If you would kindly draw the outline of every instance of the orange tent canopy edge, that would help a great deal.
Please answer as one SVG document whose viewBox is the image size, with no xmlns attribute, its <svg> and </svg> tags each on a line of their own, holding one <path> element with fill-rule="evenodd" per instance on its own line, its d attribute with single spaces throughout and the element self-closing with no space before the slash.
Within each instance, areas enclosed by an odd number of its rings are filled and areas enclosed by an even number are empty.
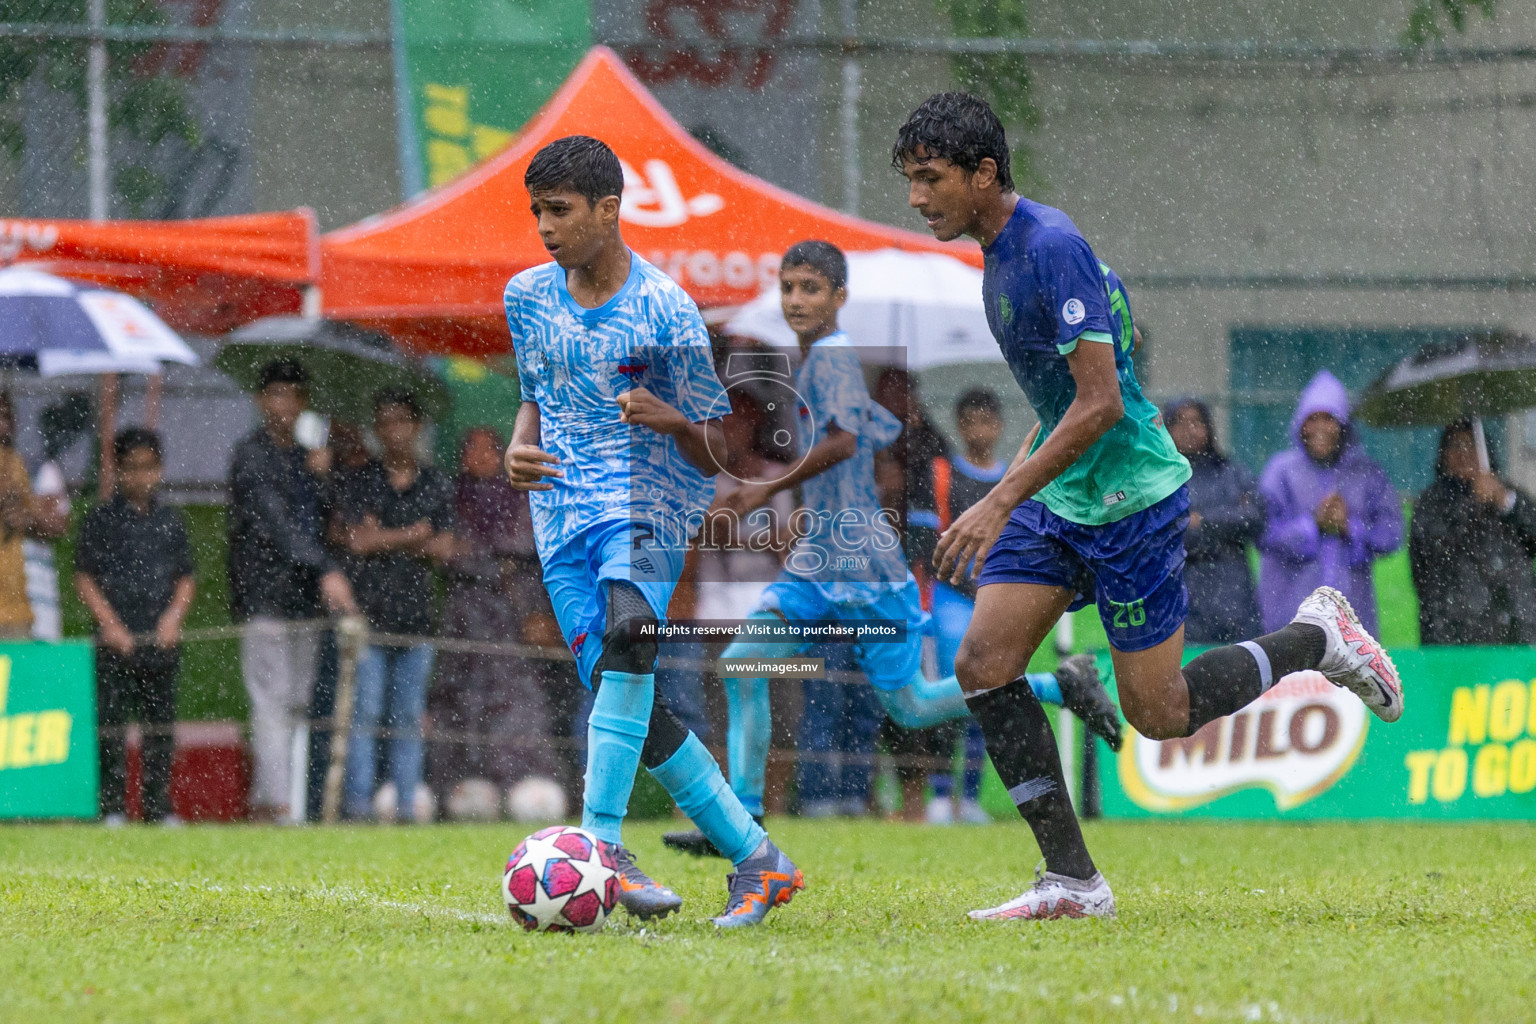
<svg viewBox="0 0 1536 1024">
<path fill-rule="evenodd" d="M 303 208 L 290 211 L 176 221 L 93 221 L 62 219 L 0 219 L 0 263 L 20 262 L 67 277 L 125 291 L 150 301 L 172 328 L 216 335 L 263 315 L 300 311 L 305 289 L 320 277 L 319 236 L 313 211 Z"/>
<path fill-rule="evenodd" d="M 322 237 L 321 295 L 326 316 L 369 323 L 417 351 L 484 355 L 507 351 L 509 340 L 502 317 L 501 298 L 506 281 L 519 271 L 549 261 L 528 212 L 523 176 L 534 154 L 551 140 L 573 134 L 593 135 L 608 143 L 622 160 L 626 180 L 620 221 L 629 246 L 676 278 L 702 307 L 746 302 L 773 282 L 781 253 L 796 241 L 819 237 L 852 251 L 892 248 L 947 253 L 979 267 L 982 255 L 974 243 L 941 243 L 924 234 L 894 228 L 834 211 L 756 178 L 712 153 L 678 124 L 608 48 L 594 47 L 563 85 L 506 150 L 441 189 Z"/>
</svg>

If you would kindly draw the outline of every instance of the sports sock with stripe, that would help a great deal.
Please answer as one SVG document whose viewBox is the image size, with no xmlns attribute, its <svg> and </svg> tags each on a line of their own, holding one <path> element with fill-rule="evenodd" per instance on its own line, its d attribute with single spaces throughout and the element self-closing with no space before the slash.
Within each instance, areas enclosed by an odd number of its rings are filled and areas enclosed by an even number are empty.
<svg viewBox="0 0 1536 1024">
<path fill-rule="evenodd" d="M 1030 686 L 1018 682 L 971 697 L 966 701 L 985 735 L 987 750 L 1000 777 L 1023 818 L 1030 825 L 1049 870 L 1071 878 L 1090 879 L 1096 871 L 1085 844 L 1069 796 L 1054 737 L 1044 708 Z"/>
<path fill-rule="evenodd" d="M 1280 630 L 1253 640 L 1214 649 L 1195 658 L 1182 670 L 1189 697 L 1189 736 L 1213 720 L 1234 713 L 1255 700 L 1287 674 L 1316 668 L 1323 658 L 1326 648 L 1326 636 L 1319 626 L 1293 622 Z"/>
</svg>

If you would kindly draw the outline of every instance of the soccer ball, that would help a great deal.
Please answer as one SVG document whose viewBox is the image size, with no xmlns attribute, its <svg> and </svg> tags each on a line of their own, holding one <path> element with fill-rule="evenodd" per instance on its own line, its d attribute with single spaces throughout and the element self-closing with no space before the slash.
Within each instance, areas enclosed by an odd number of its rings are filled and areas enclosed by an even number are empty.
<svg viewBox="0 0 1536 1024">
<path fill-rule="evenodd" d="M 546 823 L 559 821 L 565 817 L 567 812 L 567 802 L 564 790 L 556 781 L 545 776 L 530 776 L 519 781 L 508 790 L 506 796 L 506 806 L 508 814 L 513 820 L 525 823 Z"/>
<path fill-rule="evenodd" d="M 619 900 L 617 866 L 608 848 L 588 832 L 569 826 L 553 826 L 536 832 L 517 845 L 508 860 L 502 882 L 502 893 L 512 917 L 528 931 L 565 931 L 598 932 Z"/>
</svg>

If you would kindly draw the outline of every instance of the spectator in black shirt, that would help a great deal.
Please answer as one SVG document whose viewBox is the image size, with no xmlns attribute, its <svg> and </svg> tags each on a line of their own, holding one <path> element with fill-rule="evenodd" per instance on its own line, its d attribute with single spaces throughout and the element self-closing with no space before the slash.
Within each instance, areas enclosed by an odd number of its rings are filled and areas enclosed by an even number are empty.
<svg viewBox="0 0 1536 1024">
<path fill-rule="evenodd" d="M 308 377 L 302 366 L 291 360 L 276 360 L 262 370 L 256 399 L 263 425 L 236 446 L 230 474 L 229 535 L 229 571 L 234 619 L 246 627 L 240 643 L 243 680 L 250 700 L 254 769 L 251 803 L 256 820 L 289 819 L 291 755 L 294 728 L 306 715 L 315 678 L 319 636 L 316 621 L 324 608 L 345 614 L 357 613 L 350 585 L 323 543 L 323 474 L 329 470 L 329 451 L 323 447 L 307 451 L 295 441 L 295 425 L 308 403 Z"/>
<path fill-rule="evenodd" d="M 116 494 L 108 503 L 96 507 L 85 518 L 75 556 L 75 589 L 96 621 L 101 814 L 110 825 L 125 821 L 126 793 L 125 723 L 136 715 L 143 731 L 142 783 L 144 820 L 172 823 L 170 793 L 179 648 L 182 624 L 196 592 L 186 526 L 180 513 L 158 503 L 155 496 L 163 474 L 159 437 L 142 427 L 130 427 L 117 434 L 113 448 L 118 469 Z"/>
<path fill-rule="evenodd" d="M 416 449 L 423 419 L 416 399 L 409 392 L 386 390 L 375 398 L 374 433 L 382 449 L 382 459 L 357 472 L 341 497 L 344 546 L 349 553 L 348 574 L 370 628 L 375 632 L 423 636 L 432 634 L 434 615 L 433 566 L 453 556 L 453 492 L 447 477 L 432 467 L 419 464 Z M 345 812 L 352 818 L 368 817 L 373 805 L 377 758 L 377 733 L 382 722 L 387 733 L 388 759 L 397 806 L 408 807 L 411 818 L 421 823 L 431 818 L 431 796 L 422 782 L 422 723 L 435 648 L 427 642 L 405 643 L 366 643 L 357 666 L 355 703 L 346 769 Z M 390 817 L 389 801 L 384 799 L 380 817 Z"/>
<path fill-rule="evenodd" d="M 1463 420 L 1446 427 L 1441 438 L 1435 480 L 1416 500 L 1411 521 L 1409 552 L 1412 576 L 1419 599 L 1421 642 L 1426 645 L 1528 645 L 1536 643 L 1536 575 L 1532 569 L 1536 551 L 1536 505 L 1529 495 L 1505 483 L 1493 471 L 1480 468 L 1472 422 Z"/>
</svg>

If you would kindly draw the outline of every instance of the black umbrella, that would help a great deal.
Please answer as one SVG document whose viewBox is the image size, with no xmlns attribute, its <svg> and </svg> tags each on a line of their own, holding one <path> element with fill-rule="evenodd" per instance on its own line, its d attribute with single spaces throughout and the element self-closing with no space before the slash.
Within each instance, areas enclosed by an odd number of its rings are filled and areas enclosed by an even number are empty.
<svg viewBox="0 0 1536 1024">
<path fill-rule="evenodd" d="M 1481 467 L 1489 467 L 1481 417 L 1502 415 L 1536 406 L 1536 342 L 1527 336 L 1508 331 L 1487 331 L 1464 334 L 1450 342 L 1429 344 L 1389 369 L 1366 390 L 1354 414 L 1363 424 L 1380 427 L 1443 425 L 1462 419 L 1472 419 Z"/>
<path fill-rule="evenodd" d="M 371 418 L 374 394 L 384 389 L 400 389 L 412 392 L 428 418 L 441 419 L 452 402 L 445 384 L 422 365 L 395 350 L 386 336 L 343 322 L 314 318 L 283 316 L 260 319 L 227 335 L 214 364 L 248 390 L 255 390 L 262 369 L 276 359 L 292 359 L 303 365 L 310 378 L 310 404 L 317 411 L 346 422 L 365 423 Z"/>
</svg>

